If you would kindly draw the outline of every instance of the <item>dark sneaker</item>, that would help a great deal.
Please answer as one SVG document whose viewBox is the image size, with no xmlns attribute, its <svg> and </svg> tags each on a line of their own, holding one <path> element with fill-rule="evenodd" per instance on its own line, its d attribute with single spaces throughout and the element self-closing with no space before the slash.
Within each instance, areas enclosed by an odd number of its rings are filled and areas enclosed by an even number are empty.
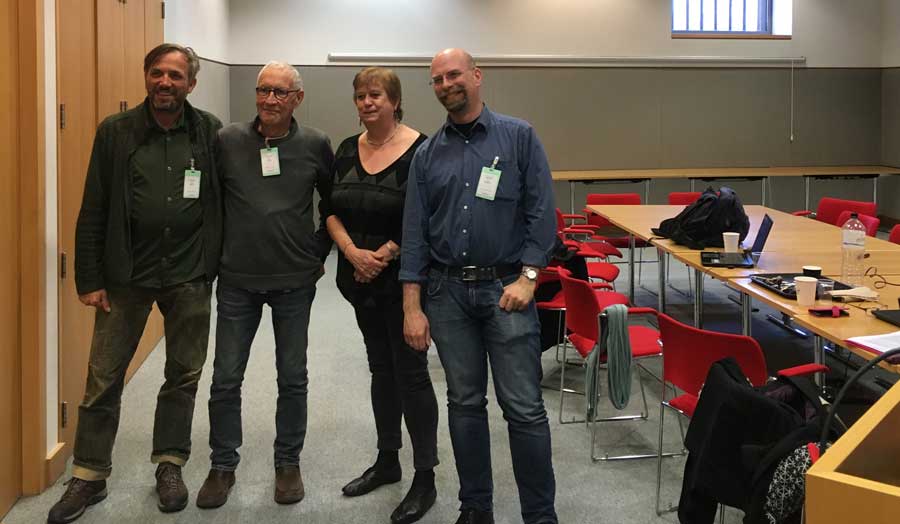
<svg viewBox="0 0 900 524">
<path fill-rule="evenodd" d="M 158 465 L 156 472 L 156 489 L 158 496 L 158 507 L 160 511 L 167 513 L 180 511 L 185 508 L 188 500 L 188 491 L 183 481 L 180 466 L 167 462 L 163 462 Z"/>
<path fill-rule="evenodd" d="M 211 469 L 204 483 L 198 493 L 196 504 L 199 508 L 203 508 L 207 509 L 220 507 L 226 503 L 230 490 L 235 482 L 235 473 L 232 471 L 224 471 L 215 469 Z"/>
<path fill-rule="evenodd" d="M 65 483 L 69 485 L 61 498 L 50 510 L 47 520 L 48 524 L 63 524 L 71 522 L 79 518 L 88 506 L 95 504 L 107 497 L 106 480 L 88 481 L 73 477 Z"/>
<path fill-rule="evenodd" d="M 419 520 L 423 517 L 434 504 L 436 500 L 437 493 L 433 483 L 430 485 L 413 483 L 409 491 L 399 505 L 390 516 L 390 520 L 392 524 L 410 524 Z"/>
<path fill-rule="evenodd" d="M 461 510 L 460 516 L 456 523 L 457 524 L 494 524 L 493 515 L 491 511 L 481 511 L 469 508 Z"/>
<path fill-rule="evenodd" d="M 274 500 L 280 504 L 291 504 L 299 502 L 304 498 L 305 492 L 301 474 L 299 466 L 294 465 L 292 466 L 282 466 L 276 468 L 276 478 Z"/>
</svg>

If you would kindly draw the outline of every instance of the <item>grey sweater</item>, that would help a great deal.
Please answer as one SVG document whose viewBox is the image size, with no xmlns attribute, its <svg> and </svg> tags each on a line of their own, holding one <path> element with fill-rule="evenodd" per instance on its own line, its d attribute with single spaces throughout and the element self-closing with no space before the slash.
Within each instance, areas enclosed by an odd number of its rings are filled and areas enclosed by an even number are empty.
<svg viewBox="0 0 900 524">
<path fill-rule="evenodd" d="M 224 201 L 224 241 L 219 276 L 222 283 L 239 288 L 263 291 L 289 289 L 313 285 L 322 274 L 322 265 L 331 248 L 331 240 L 325 228 L 325 218 L 330 215 L 331 172 L 334 156 L 328 136 L 316 129 L 299 125 L 293 119 L 289 133 L 285 138 L 268 142 L 272 148 L 277 146 L 281 175 L 263 177 L 259 150 L 266 148 L 264 137 L 257 132 L 257 120 L 249 122 L 232 124 L 220 130 L 218 136 L 217 160 Z M 314 188 L 320 196 L 318 226 L 314 218 Z"/>
</svg>

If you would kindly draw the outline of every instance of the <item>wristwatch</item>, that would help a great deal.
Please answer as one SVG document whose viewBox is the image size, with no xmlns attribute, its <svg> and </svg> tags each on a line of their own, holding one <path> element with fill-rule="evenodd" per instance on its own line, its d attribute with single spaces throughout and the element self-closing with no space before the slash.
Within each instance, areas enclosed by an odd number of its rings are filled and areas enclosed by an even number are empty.
<svg viewBox="0 0 900 524">
<path fill-rule="evenodd" d="M 538 268 L 527 266 L 523 266 L 521 274 L 531 281 L 536 282 L 539 272 Z"/>
</svg>

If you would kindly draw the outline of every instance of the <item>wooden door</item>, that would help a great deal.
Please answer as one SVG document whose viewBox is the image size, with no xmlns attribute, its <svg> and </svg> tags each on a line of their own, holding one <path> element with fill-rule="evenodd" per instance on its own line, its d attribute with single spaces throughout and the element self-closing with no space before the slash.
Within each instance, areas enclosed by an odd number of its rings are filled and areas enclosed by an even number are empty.
<svg viewBox="0 0 900 524">
<path fill-rule="evenodd" d="M 0 152 L 0 244 L 5 249 L 0 261 L 0 296 L 5 297 L 0 303 L 0 443 L 0 521 L 21 493 L 22 482 L 21 363 L 19 331 L 18 289 L 19 227 L 18 209 L 19 205 L 18 122 L 18 78 L 10 72 L 18 71 L 18 55 L 17 2 L 13 0 L 0 0 L 0 71 L 5 71 L 0 82 Z"/>
<path fill-rule="evenodd" d="M 94 318 L 94 308 L 84 306 L 78 299 L 74 276 L 75 231 L 97 120 L 97 89 L 96 36 L 94 3 L 57 0 L 57 100 L 64 108 L 65 121 L 58 130 L 58 244 L 60 260 L 59 299 L 59 401 L 66 404 L 66 420 L 58 416 L 58 441 L 67 444 L 66 455 L 71 454 L 78 413 L 77 409 L 83 396 Z"/>
<path fill-rule="evenodd" d="M 125 68 L 124 61 L 125 57 L 123 51 L 126 39 L 125 26 L 125 10 L 122 3 L 118 0 L 96 0 L 96 42 L 97 84 L 97 124 L 109 115 L 121 112 L 125 99 Z"/>
<path fill-rule="evenodd" d="M 146 93 L 143 70 L 143 61 L 148 49 L 145 44 L 145 0 L 129 0 L 123 5 L 124 15 L 123 19 L 125 36 L 123 51 L 124 55 L 124 98 L 127 108 L 133 108 L 144 100 Z M 154 0 L 149 0 L 150 4 Z"/>
</svg>

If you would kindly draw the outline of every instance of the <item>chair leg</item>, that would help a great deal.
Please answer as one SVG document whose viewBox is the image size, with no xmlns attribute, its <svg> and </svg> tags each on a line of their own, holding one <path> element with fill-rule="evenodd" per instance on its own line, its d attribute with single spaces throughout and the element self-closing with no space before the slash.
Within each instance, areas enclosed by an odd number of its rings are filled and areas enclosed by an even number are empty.
<svg viewBox="0 0 900 524">
<path fill-rule="evenodd" d="M 657 460 L 656 493 L 656 500 L 655 507 L 657 515 L 660 516 L 664 513 L 660 508 L 661 496 L 661 479 L 662 457 L 664 426 L 664 419 L 665 407 L 663 402 L 665 401 L 665 385 L 663 388 L 663 397 L 660 403 L 660 413 L 658 437 Z"/>
</svg>

